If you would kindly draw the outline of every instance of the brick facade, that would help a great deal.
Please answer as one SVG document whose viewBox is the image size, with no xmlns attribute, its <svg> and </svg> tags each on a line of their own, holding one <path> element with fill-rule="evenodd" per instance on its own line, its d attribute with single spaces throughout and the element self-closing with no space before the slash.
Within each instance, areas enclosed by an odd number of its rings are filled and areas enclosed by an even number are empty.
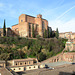
<svg viewBox="0 0 75 75">
<path fill-rule="evenodd" d="M 37 15 L 37 17 L 29 16 L 31 15 L 21 14 L 19 17 L 19 23 L 16 25 L 12 26 L 12 29 L 16 34 L 17 32 L 20 37 L 32 37 L 32 25 L 34 25 L 35 38 L 37 36 L 35 35 L 40 35 L 42 38 L 45 30 L 46 29 L 47 31 L 48 25 L 48 21 L 42 18 L 42 15 L 38 14 L 40 15 Z"/>
</svg>

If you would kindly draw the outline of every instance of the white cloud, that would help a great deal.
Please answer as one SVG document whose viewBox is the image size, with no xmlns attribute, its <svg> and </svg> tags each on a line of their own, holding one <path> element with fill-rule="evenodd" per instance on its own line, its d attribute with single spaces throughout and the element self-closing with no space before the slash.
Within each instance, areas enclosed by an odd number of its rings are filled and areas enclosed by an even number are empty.
<svg viewBox="0 0 75 75">
<path fill-rule="evenodd" d="M 53 30 L 56 30 L 57 27 L 59 30 L 59 32 L 66 32 L 70 31 L 75 32 L 75 18 L 72 19 L 66 22 L 60 21 L 62 20 L 49 21 L 49 23 Z"/>
</svg>

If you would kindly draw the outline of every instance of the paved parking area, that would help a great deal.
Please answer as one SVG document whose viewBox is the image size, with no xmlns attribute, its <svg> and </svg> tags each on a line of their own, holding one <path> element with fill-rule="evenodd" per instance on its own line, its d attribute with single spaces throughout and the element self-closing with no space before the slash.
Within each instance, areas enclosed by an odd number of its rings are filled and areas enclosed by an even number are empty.
<svg viewBox="0 0 75 75">
<path fill-rule="evenodd" d="M 66 66 L 58 67 L 53 70 L 49 70 L 43 69 L 35 70 L 31 72 L 24 74 L 21 75 L 72 75 L 75 71 L 75 65 L 68 65 Z"/>
<path fill-rule="evenodd" d="M 48 63 L 49 66 L 51 66 L 55 68 L 54 70 L 50 70 L 43 68 L 45 69 L 40 69 L 28 71 L 26 71 L 22 73 L 19 74 L 22 75 L 72 75 L 73 73 L 74 71 L 75 73 L 75 63 L 73 66 L 71 63 L 67 62 L 57 62 L 55 63 Z"/>
<path fill-rule="evenodd" d="M 50 63 L 46 63 L 49 67 L 53 67 L 62 65 L 67 64 L 71 64 L 71 62 L 60 61 L 62 62 L 58 62 Z"/>
</svg>

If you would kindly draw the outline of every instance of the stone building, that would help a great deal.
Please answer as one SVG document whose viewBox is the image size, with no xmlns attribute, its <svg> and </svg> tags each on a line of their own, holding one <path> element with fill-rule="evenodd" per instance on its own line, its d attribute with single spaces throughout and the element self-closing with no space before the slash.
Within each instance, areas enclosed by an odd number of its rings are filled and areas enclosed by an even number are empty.
<svg viewBox="0 0 75 75">
<path fill-rule="evenodd" d="M 21 72 L 27 70 L 32 70 L 45 67 L 45 64 L 41 65 L 43 64 L 39 64 L 37 59 L 35 58 L 30 58 L 26 59 L 16 59 L 8 61 L 7 62 L 7 67 L 11 70 L 15 71 L 16 72 Z"/>
<path fill-rule="evenodd" d="M 75 39 L 71 40 L 69 40 L 67 41 L 65 46 L 65 50 L 71 51 L 75 51 Z"/>
<path fill-rule="evenodd" d="M 47 60 L 42 61 L 41 63 L 51 63 L 58 62 L 62 62 L 62 61 L 75 63 L 75 52 L 63 52 L 65 53 L 61 53 L 57 55 L 47 59 Z"/>
<path fill-rule="evenodd" d="M 66 32 L 64 33 L 59 33 L 59 37 L 62 38 L 70 39 L 74 39 L 75 37 L 75 33 L 70 32 Z"/>
<path fill-rule="evenodd" d="M 19 17 L 19 23 L 15 25 L 12 26 L 12 30 L 16 33 L 21 37 L 32 37 L 32 25 L 34 28 L 35 38 L 38 34 L 39 35 L 42 37 L 43 37 L 45 29 L 47 30 L 48 26 L 48 21 L 47 20 L 42 18 L 42 15 L 38 14 L 40 15 L 37 15 L 37 17 L 29 16 L 31 15 L 21 14 Z"/>
<path fill-rule="evenodd" d="M 11 37 L 18 36 L 11 28 L 6 28 L 6 35 L 7 37 Z M 3 28 L 1 28 L 0 31 L 0 36 L 3 37 Z"/>
<path fill-rule="evenodd" d="M 72 62 L 75 63 L 75 52 L 67 52 L 63 54 L 63 60 L 68 62 Z"/>
<path fill-rule="evenodd" d="M 8 61 L 7 60 L 7 65 L 10 66 L 20 66 L 33 65 L 34 63 L 38 63 L 38 60 L 35 58 L 30 58 L 26 59 L 16 59 Z"/>
</svg>

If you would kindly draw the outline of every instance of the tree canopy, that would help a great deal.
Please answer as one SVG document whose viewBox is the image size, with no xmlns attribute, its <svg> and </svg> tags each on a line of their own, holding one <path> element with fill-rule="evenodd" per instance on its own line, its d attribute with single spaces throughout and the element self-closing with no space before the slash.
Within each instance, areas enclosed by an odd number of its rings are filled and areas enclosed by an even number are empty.
<svg viewBox="0 0 75 75">
<path fill-rule="evenodd" d="M 59 36 L 59 32 L 57 27 L 56 32 L 56 37 L 58 40 Z"/>
<path fill-rule="evenodd" d="M 6 36 L 6 30 L 5 19 L 4 21 L 3 32 L 3 36 Z"/>
</svg>

